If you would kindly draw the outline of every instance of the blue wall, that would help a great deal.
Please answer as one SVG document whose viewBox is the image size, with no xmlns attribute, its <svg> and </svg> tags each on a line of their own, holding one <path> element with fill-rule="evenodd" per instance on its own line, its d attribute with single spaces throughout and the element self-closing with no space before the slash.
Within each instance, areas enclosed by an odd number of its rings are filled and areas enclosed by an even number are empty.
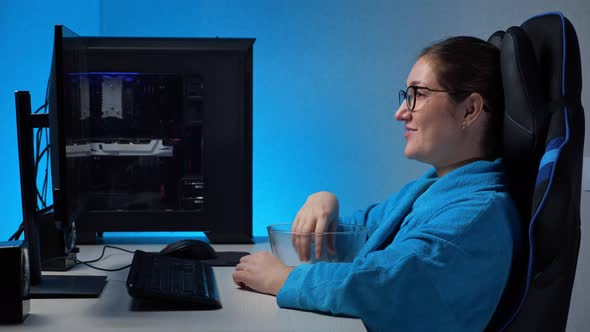
<svg viewBox="0 0 590 332">
<path fill-rule="evenodd" d="M 2 125 L 4 177 L 0 192 L 4 218 L 1 223 L 0 238 L 7 238 L 16 228 L 21 219 L 13 93 L 17 89 L 32 90 L 34 107 L 42 103 L 50 63 L 53 25 L 61 22 L 81 35 L 136 36 L 255 37 L 254 58 L 254 235 L 265 235 L 265 225 L 291 221 L 309 194 L 321 190 L 331 190 L 340 197 L 342 214 L 347 214 L 374 201 L 381 200 L 424 171 L 428 166 L 404 159 L 402 125 L 394 122 L 393 113 L 397 105 L 397 90 L 402 87 L 418 51 L 430 42 L 455 34 L 467 34 L 485 38 L 494 31 L 517 23 L 540 11 L 535 10 L 507 11 L 508 1 L 503 6 L 457 1 L 443 7 L 430 1 L 418 2 L 409 7 L 407 2 L 387 1 L 313 1 L 309 0 L 291 1 L 262 0 L 256 1 L 136 1 L 97 0 L 85 2 L 63 1 L 50 5 L 40 1 L 27 1 L 17 5 L 9 1 L 0 12 L 0 28 L 5 38 L 1 39 L 4 60 L 0 65 L 4 76 L 0 83 L 0 104 L 2 108 Z"/>
<path fill-rule="evenodd" d="M 10 31 L 14 39 L 1 41 L 4 49 L 16 49 L 2 65 L 8 72 L 9 80 L 2 80 L 0 87 L 4 116 L 2 135 L 7 143 L 6 176 L 0 197 L 6 218 L 1 224 L 0 238 L 7 238 L 16 228 L 21 219 L 13 93 L 17 89 L 28 89 L 33 92 L 33 107 L 42 104 L 51 56 L 53 24 L 62 23 L 81 35 L 138 36 L 253 37 L 257 39 L 254 48 L 254 236 L 265 235 L 268 223 L 290 222 L 309 194 L 321 190 L 330 190 L 339 195 L 343 215 L 374 201 L 383 199 L 427 167 L 404 159 L 402 154 L 404 141 L 400 124 L 394 124 L 393 115 L 397 102 L 397 89 L 404 85 L 405 78 L 422 43 L 411 42 L 407 33 L 395 27 L 411 24 L 410 17 L 399 15 L 396 6 L 386 1 L 367 6 L 357 1 L 326 1 L 319 5 L 312 1 L 285 2 L 281 1 L 128 1 L 102 0 L 83 6 L 73 1 L 60 2 L 55 8 L 40 1 L 22 5 L 11 5 L 2 12 L 2 32 Z M 25 7 L 29 13 L 23 21 L 18 15 Z"/>
<path fill-rule="evenodd" d="M 427 166 L 403 158 L 402 127 L 393 121 L 393 112 L 397 103 L 396 90 L 402 86 L 419 49 L 431 42 L 447 36 L 463 34 L 486 38 L 494 31 L 518 24 L 528 17 L 547 11 L 561 10 L 575 25 L 580 43 L 583 77 L 590 78 L 590 19 L 590 3 L 586 0 L 555 1 L 551 0 L 499 0 L 491 1 L 453 0 L 440 1 L 350 0 L 253 0 L 249 1 L 195 0 L 140 1 L 90 0 L 81 1 L 67 0 L 41 1 L 3 1 L 0 10 L 0 48 L 2 60 L 0 64 L 0 135 L 1 140 L 0 240 L 5 239 L 16 229 L 21 219 L 19 178 L 13 91 L 19 89 L 32 90 L 34 107 L 42 104 L 50 61 L 54 24 L 64 24 L 82 35 L 193 36 L 255 37 L 254 120 L 254 229 L 256 235 L 264 235 L 267 224 L 291 220 L 309 193 L 325 189 L 336 192 L 340 196 L 342 213 L 346 214 L 373 201 L 382 199 L 422 173 Z M 582 240 L 567 331 L 585 331 L 590 324 L 588 313 L 589 294 L 586 281 L 590 277 L 589 241 Z M 588 194 L 582 193 L 582 239 L 588 238 Z M 583 105 L 590 105 L 587 83 L 582 94 Z M 585 156 L 590 154 L 590 144 L 586 141 Z M 585 128 L 590 128 L 589 116 Z"/>
<path fill-rule="evenodd" d="M 254 56 L 254 235 L 265 235 L 265 225 L 280 222 L 289 222 L 310 193 L 321 190 L 335 191 L 341 199 L 342 213 L 348 213 L 373 201 L 384 198 L 425 168 L 415 163 L 404 160 L 402 153 L 403 138 L 400 124 L 394 124 L 393 115 L 397 102 L 397 89 L 402 86 L 420 45 L 397 47 L 410 44 L 409 35 L 395 26 L 410 24 L 410 18 L 399 15 L 396 6 L 388 2 L 375 2 L 372 7 L 357 1 L 323 1 L 320 6 L 314 1 L 257 1 L 251 2 L 229 1 L 168 1 L 165 6 L 145 6 L 142 1 L 128 1 L 122 4 L 114 0 L 103 0 L 100 34 L 119 36 L 194 36 L 255 37 Z"/>
<path fill-rule="evenodd" d="M 83 35 L 96 35 L 99 31 L 99 0 L 82 1 L 62 0 L 57 4 L 49 1 L 35 0 L 19 1 L 4 1 L 0 10 L 0 48 L 1 52 L 0 71 L 2 75 L 0 82 L 0 113 L 1 163 L 0 207 L 2 212 L 0 222 L 0 241 L 5 241 L 16 230 L 22 219 L 16 128 L 16 118 L 14 104 L 14 90 L 31 90 L 32 108 L 43 105 L 50 66 L 53 46 L 53 28 L 55 24 L 63 24 Z"/>
</svg>

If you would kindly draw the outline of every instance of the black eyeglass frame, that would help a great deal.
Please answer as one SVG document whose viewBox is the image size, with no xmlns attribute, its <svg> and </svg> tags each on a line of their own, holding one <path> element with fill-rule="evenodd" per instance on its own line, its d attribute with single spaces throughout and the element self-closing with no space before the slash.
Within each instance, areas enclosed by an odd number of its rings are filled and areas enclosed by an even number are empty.
<svg viewBox="0 0 590 332">
<path fill-rule="evenodd" d="M 416 98 L 418 90 L 422 89 L 427 90 L 433 92 L 442 92 L 452 94 L 465 94 L 472 93 L 469 91 L 453 91 L 436 89 L 432 89 L 428 87 L 422 86 L 411 86 L 407 87 L 405 91 L 403 90 L 399 90 L 398 98 L 400 106 L 405 99 L 409 111 L 413 113 L 416 103 Z M 414 89 L 413 99 L 411 102 L 409 96 L 408 92 L 410 89 Z"/>
</svg>

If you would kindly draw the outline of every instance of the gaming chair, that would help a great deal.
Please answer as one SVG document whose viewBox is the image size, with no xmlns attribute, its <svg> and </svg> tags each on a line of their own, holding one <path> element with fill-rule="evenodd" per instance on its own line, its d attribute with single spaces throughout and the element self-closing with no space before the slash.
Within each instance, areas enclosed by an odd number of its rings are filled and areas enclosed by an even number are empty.
<svg viewBox="0 0 590 332">
<path fill-rule="evenodd" d="M 581 100 L 582 83 L 579 46 L 576 33 L 570 21 L 557 11 L 536 16 L 526 21 L 519 27 L 511 27 L 505 31 L 497 31 L 488 40 L 501 50 L 501 68 L 504 91 L 503 154 L 508 173 L 510 188 L 522 217 L 523 227 L 523 241 L 514 259 L 509 281 L 494 315 L 485 331 L 565 331 L 580 242 L 580 204 L 584 135 L 584 115 Z"/>
</svg>

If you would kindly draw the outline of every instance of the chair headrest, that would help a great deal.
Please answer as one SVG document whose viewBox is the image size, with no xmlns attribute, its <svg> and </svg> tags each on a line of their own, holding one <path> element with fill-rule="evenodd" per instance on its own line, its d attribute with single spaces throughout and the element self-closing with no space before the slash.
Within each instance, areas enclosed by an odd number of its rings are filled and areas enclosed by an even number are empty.
<svg viewBox="0 0 590 332">
<path fill-rule="evenodd" d="M 511 27 L 506 32 L 498 31 L 491 35 L 488 41 L 501 49 L 501 67 L 505 100 L 504 137 L 504 158 L 511 160 L 529 159 L 531 154 L 540 159 L 546 144 L 549 118 L 553 107 L 561 107 L 564 103 L 579 104 L 581 92 L 581 76 L 579 48 L 575 31 L 568 19 L 557 13 L 549 13 L 529 19 L 519 27 Z M 572 39 L 565 36 L 573 34 Z"/>
</svg>

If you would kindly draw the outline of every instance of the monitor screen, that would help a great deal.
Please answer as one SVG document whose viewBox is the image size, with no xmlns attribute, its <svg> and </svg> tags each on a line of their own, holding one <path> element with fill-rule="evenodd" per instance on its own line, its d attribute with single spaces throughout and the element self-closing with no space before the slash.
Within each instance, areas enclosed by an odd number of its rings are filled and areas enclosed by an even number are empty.
<svg viewBox="0 0 590 332">
<path fill-rule="evenodd" d="M 81 37 L 62 26 L 57 26 L 50 89 L 49 107 L 55 218 L 62 226 L 76 225 L 77 232 L 135 231 L 204 231 L 212 242 L 251 243 L 252 233 L 252 50 L 254 39 L 224 38 L 181 38 Z"/>
<path fill-rule="evenodd" d="M 79 215 L 85 198 L 80 196 L 77 189 L 67 171 L 67 163 L 65 158 L 66 138 L 70 130 L 69 123 L 66 123 L 67 116 L 64 82 L 64 76 L 69 73 L 86 71 L 85 56 L 85 47 L 83 39 L 65 27 L 59 25 L 55 26 L 53 55 L 50 73 L 48 92 L 48 110 L 50 133 L 50 152 L 52 183 L 54 206 L 54 219 L 57 224 L 58 228 L 62 229 L 70 241 L 66 241 L 67 252 L 74 246 L 73 227 Z"/>
</svg>

